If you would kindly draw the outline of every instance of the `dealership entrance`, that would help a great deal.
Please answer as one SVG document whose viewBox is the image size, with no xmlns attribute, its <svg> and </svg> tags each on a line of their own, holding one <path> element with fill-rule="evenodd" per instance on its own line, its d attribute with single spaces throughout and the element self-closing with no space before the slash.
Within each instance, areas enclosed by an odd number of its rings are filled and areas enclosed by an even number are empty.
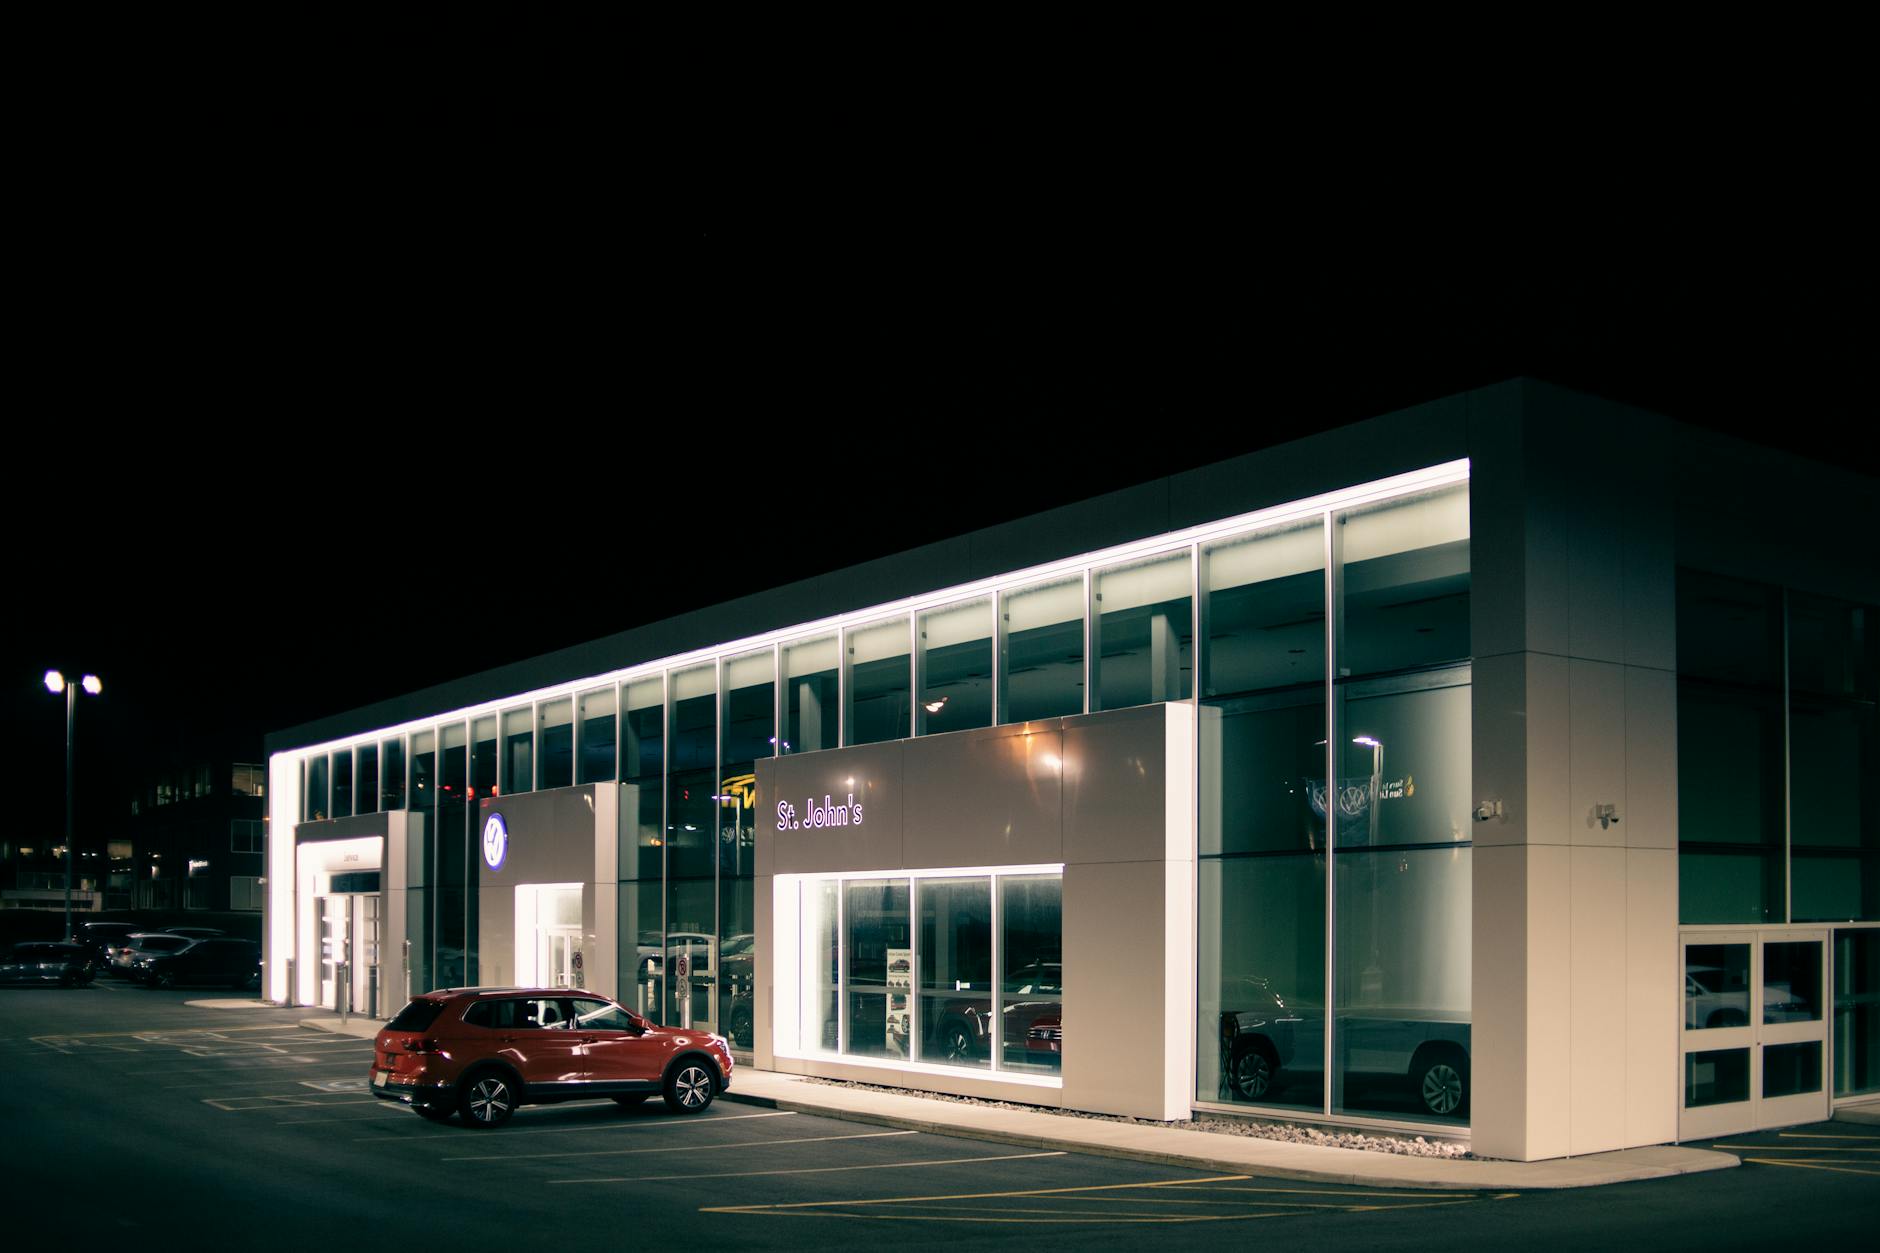
<svg viewBox="0 0 1880 1253">
<path fill-rule="evenodd" d="M 1827 1016 L 1824 1012 L 1828 965 L 1827 929 L 1784 928 L 1780 929 L 1686 931 L 1681 938 L 1684 986 L 1681 1038 L 1680 1139 L 1691 1140 L 1821 1120 L 1829 1117 Z"/>
</svg>

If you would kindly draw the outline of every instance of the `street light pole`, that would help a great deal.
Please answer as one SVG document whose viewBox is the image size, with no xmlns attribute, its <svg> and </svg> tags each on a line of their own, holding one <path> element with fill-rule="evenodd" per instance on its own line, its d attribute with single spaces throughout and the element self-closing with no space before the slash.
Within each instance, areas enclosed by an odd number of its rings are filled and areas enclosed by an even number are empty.
<svg viewBox="0 0 1880 1253">
<path fill-rule="evenodd" d="M 43 678 L 48 690 L 56 694 L 62 692 L 67 696 L 66 757 L 65 836 L 66 868 L 64 898 L 64 936 L 69 940 L 72 935 L 72 886 L 74 874 L 75 739 L 76 699 L 79 687 L 92 696 L 101 693 L 101 682 L 95 675 L 87 674 L 78 682 L 69 684 L 58 670 L 49 670 Z"/>
</svg>

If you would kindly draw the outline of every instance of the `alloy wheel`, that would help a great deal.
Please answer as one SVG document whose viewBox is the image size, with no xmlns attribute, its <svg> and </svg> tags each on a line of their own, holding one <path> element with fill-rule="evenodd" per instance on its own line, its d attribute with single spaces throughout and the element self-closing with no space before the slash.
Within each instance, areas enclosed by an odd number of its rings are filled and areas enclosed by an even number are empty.
<svg viewBox="0 0 1880 1253">
<path fill-rule="evenodd" d="M 1433 1113 L 1441 1115 L 1453 1114 L 1461 1104 L 1463 1081 L 1459 1072 L 1450 1063 L 1438 1062 L 1429 1067 L 1424 1074 L 1421 1093 L 1425 1106 Z"/>
<path fill-rule="evenodd" d="M 698 1067 L 692 1066 L 682 1070 L 674 1080 L 675 1091 L 682 1105 L 692 1109 L 699 1108 L 709 1100 L 711 1089 L 711 1077 Z"/>
</svg>

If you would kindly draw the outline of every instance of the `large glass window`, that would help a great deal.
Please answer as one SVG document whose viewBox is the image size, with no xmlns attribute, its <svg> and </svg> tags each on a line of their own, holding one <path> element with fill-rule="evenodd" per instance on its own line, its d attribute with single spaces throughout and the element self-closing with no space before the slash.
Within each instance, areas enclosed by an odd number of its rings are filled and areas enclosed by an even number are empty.
<svg viewBox="0 0 1880 1253">
<path fill-rule="evenodd" d="M 467 728 L 463 722 L 453 722 L 439 728 L 439 785 L 438 789 L 435 888 L 437 903 L 435 974 L 440 986 L 467 986 L 473 982 L 470 930 L 475 921 L 475 904 L 469 897 L 476 881 L 469 849 L 466 796 L 469 783 Z"/>
<path fill-rule="evenodd" d="M 329 793 L 329 757 L 325 754 L 318 754 L 310 759 L 307 766 L 306 795 L 303 813 L 303 820 L 324 820 L 330 816 L 331 799 Z"/>
<path fill-rule="evenodd" d="M 903 1058 L 910 1056 L 912 953 L 909 923 L 908 880 L 852 880 L 845 885 L 845 972 L 848 1010 L 847 1052 L 864 1056 Z"/>
<path fill-rule="evenodd" d="M 992 721 L 992 604 L 988 597 L 920 614 L 919 619 L 919 694 L 915 712 L 918 734 L 931 734 L 989 726 Z"/>
<path fill-rule="evenodd" d="M 1095 577 L 1096 646 L 1096 711 L 1189 698 L 1193 673 L 1192 574 L 1190 554 L 1184 552 L 1100 571 Z"/>
<path fill-rule="evenodd" d="M 332 817 L 347 817 L 353 813 L 352 790 L 353 754 L 350 749 L 336 751 L 332 755 Z"/>
<path fill-rule="evenodd" d="M 784 724 L 779 753 L 818 751 L 839 746 L 839 637 L 832 635 L 813 640 L 785 645 L 782 649 L 784 680 Z"/>
<path fill-rule="evenodd" d="M 1466 1121 L 1469 1098 L 1471 919 L 1468 499 L 1466 488 L 1448 488 L 1335 515 L 1335 679 L 1331 777 L 1313 786 L 1313 804 L 1331 816 L 1335 867 L 1332 1109 L 1336 1112 Z"/>
<path fill-rule="evenodd" d="M 528 706 L 520 706 L 504 711 L 503 716 L 503 766 L 502 789 L 507 794 L 531 792 L 535 787 L 534 717 L 533 710 Z"/>
<path fill-rule="evenodd" d="M 615 709 L 617 692 L 610 686 L 583 693 L 579 698 L 579 783 L 609 782 L 615 779 L 617 746 Z"/>
<path fill-rule="evenodd" d="M 723 743 L 717 800 L 720 874 L 718 1016 L 721 1031 L 741 1050 L 752 1047 L 754 1012 L 754 945 L 753 896 L 756 760 L 775 754 L 775 661 L 773 651 L 767 649 L 727 660 L 724 667 Z"/>
<path fill-rule="evenodd" d="M 630 850 L 623 850 L 623 860 L 637 865 L 637 878 L 657 883 L 663 879 L 665 842 L 664 803 L 664 741 L 665 698 L 663 677 L 658 675 L 627 684 L 623 689 L 621 761 L 621 822 L 623 830 L 632 833 Z"/>
<path fill-rule="evenodd" d="M 1681 920 L 1686 924 L 1785 921 L 1782 664 L 1782 611 L 1780 590 L 1681 570 L 1677 587 L 1678 683 L 1678 774 Z"/>
<path fill-rule="evenodd" d="M 1010 876 L 1000 879 L 1000 1014 L 1003 1068 L 1054 1073 L 1061 1069 L 1063 969 L 1061 914 L 1062 875 Z"/>
<path fill-rule="evenodd" d="M 1835 1097 L 1843 1097 L 1880 1092 L 1880 928 L 1837 929 L 1834 934 L 1834 997 L 1831 1029 Z"/>
<path fill-rule="evenodd" d="M 393 738 L 381 742 L 381 810 L 390 811 L 404 808 L 406 795 L 406 763 L 403 738 Z"/>
<path fill-rule="evenodd" d="M 719 802 L 713 799 L 717 790 L 717 663 L 708 663 L 670 674 L 668 714 L 669 754 L 666 806 L 667 919 L 669 1023 L 690 1026 L 713 1022 L 714 954 L 717 947 L 717 889 L 716 874 Z"/>
<path fill-rule="evenodd" d="M 377 810 L 380 797 L 379 782 L 379 756 L 377 743 L 358 746 L 355 751 L 356 809 L 358 813 L 371 813 Z"/>
<path fill-rule="evenodd" d="M 470 785 L 473 790 L 469 794 L 470 798 L 486 797 L 495 793 L 499 785 L 498 719 L 493 715 L 475 719 L 472 725 L 472 745 Z"/>
<path fill-rule="evenodd" d="M 839 882 L 832 880 L 810 880 L 802 884 L 802 1003 L 800 1007 L 800 1047 L 807 1052 L 836 1052 L 839 1048 L 840 997 Z"/>
<path fill-rule="evenodd" d="M 910 697 L 909 630 L 908 619 L 899 618 L 848 632 L 847 743 L 857 745 L 906 738 L 911 735 Z"/>
<path fill-rule="evenodd" d="M 1880 725 L 1876 719 L 1876 700 L 1880 695 L 1880 635 L 1874 608 L 1791 593 L 1789 600 L 1790 719 L 1789 782 L 1793 921 L 1880 919 Z"/>
<path fill-rule="evenodd" d="M 435 733 L 427 730 L 412 733 L 411 741 L 409 808 L 416 810 L 429 811 L 435 808 L 437 787 L 436 775 Z"/>
<path fill-rule="evenodd" d="M 992 918 L 991 880 L 986 877 L 955 879 L 934 878 L 917 880 L 919 923 L 919 1005 L 922 1028 L 917 1055 L 920 1060 L 982 1068 L 991 1066 Z"/>
<path fill-rule="evenodd" d="M 573 782 L 574 748 L 572 697 L 561 698 L 542 702 L 538 705 L 538 738 L 540 746 L 539 786 L 544 789 L 570 786 Z"/>
<path fill-rule="evenodd" d="M 1199 1099 L 1323 1109 L 1325 1028 L 1326 848 L 1323 794 L 1326 754 L 1324 527 L 1314 522 L 1238 539 L 1203 549 L 1204 699 L 1200 723 L 1200 947 L 1197 1094 Z"/>
<path fill-rule="evenodd" d="M 1001 596 L 1001 723 L 1015 723 L 1084 713 L 1085 587 L 1083 578 L 1078 576 L 1010 591 Z"/>
</svg>

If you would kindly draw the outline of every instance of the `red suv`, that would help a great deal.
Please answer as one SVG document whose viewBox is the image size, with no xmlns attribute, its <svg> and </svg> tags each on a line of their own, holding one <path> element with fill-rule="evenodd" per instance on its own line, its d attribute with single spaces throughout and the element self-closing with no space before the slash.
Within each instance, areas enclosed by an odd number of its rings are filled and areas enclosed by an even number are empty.
<svg viewBox="0 0 1880 1253">
<path fill-rule="evenodd" d="M 441 989 L 416 997 L 376 1036 L 369 1088 L 379 1098 L 408 1104 L 427 1120 L 442 1121 L 459 1112 L 466 1126 L 488 1129 L 505 1123 L 517 1106 L 609 1097 L 623 1106 L 634 1106 L 658 1092 L 675 1113 L 701 1113 L 730 1084 L 733 1062 L 726 1040 L 708 1032 L 657 1026 L 608 998 L 567 989 Z"/>
</svg>

